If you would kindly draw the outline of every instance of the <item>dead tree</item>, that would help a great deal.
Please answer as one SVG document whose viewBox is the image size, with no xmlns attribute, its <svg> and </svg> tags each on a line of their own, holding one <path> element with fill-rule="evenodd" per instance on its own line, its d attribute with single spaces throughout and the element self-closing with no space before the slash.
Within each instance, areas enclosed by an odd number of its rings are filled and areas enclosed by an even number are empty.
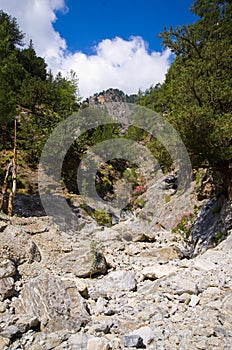
<svg viewBox="0 0 232 350">
<path fill-rule="evenodd" d="M 13 162 L 10 162 L 8 165 L 5 176 L 4 181 L 2 188 L 2 195 L 0 203 L 0 211 L 4 211 L 2 212 L 7 213 L 8 205 L 7 191 L 8 185 L 8 180 L 10 175 L 12 171 Z"/>
<path fill-rule="evenodd" d="M 14 135 L 14 148 L 13 155 L 14 153 L 13 159 L 9 164 L 7 168 L 3 186 L 2 189 L 2 197 L 0 203 L 0 211 L 7 213 L 8 210 L 8 216 L 13 216 L 13 210 L 14 198 L 16 193 L 17 183 L 17 122 L 15 118 Z M 12 184 L 11 192 L 8 199 L 7 195 L 7 191 L 9 180 L 11 174 Z"/>
</svg>

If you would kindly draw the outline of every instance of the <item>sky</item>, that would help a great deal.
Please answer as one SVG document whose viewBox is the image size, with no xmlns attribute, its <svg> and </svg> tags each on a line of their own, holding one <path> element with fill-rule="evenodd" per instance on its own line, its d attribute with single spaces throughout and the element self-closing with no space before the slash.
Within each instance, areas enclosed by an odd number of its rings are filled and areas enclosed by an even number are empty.
<svg viewBox="0 0 232 350">
<path fill-rule="evenodd" d="M 72 70 L 76 71 L 79 81 L 79 89 L 81 97 L 85 98 L 108 88 L 118 88 L 129 94 L 137 93 L 139 89 L 143 91 L 151 86 L 164 81 L 165 75 L 173 59 L 171 52 L 161 46 L 162 40 L 156 37 L 166 27 L 192 23 L 197 19 L 189 10 L 194 0 L 64 0 L 0 0 L 0 8 L 17 19 L 20 28 L 26 35 L 24 40 L 27 46 L 31 38 L 38 56 L 43 57 L 54 75 L 60 70 L 65 77 Z"/>
</svg>

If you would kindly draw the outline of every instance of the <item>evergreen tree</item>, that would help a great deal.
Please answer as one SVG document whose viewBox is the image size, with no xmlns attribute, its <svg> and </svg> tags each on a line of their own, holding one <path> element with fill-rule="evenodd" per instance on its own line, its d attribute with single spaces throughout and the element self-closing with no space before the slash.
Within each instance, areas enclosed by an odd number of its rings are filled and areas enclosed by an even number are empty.
<svg viewBox="0 0 232 350">
<path fill-rule="evenodd" d="M 223 174 L 224 180 L 228 184 L 232 175 L 228 165 L 232 154 L 232 64 L 232 17 L 232 5 L 230 1 L 220 0 L 195 0 L 191 10 L 200 17 L 194 24 L 186 25 L 179 27 L 166 29 L 159 37 L 163 39 L 164 46 L 170 48 L 176 57 L 166 76 L 165 82 L 162 87 L 145 93 L 140 103 L 153 108 L 158 112 L 162 112 L 180 133 L 186 145 L 195 167 L 210 167 L 218 170 Z"/>
</svg>

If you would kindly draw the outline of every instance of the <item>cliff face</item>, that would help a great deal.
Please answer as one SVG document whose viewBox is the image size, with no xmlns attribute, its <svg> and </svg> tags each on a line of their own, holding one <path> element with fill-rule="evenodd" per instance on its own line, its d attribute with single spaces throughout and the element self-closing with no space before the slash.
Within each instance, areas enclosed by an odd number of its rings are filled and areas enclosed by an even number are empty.
<svg viewBox="0 0 232 350">
<path fill-rule="evenodd" d="M 131 213 L 125 213 L 113 227 L 101 227 L 93 219 L 85 217 L 84 211 L 78 211 L 82 229 L 66 233 L 50 221 L 47 216 L 22 218 L 16 217 L 10 219 L 3 214 L 0 218 L 0 349 L 108 349 L 131 349 L 136 348 L 159 349 L 230 349 L 232 338 L 232 276 L 231 272 L 232 250 L 232 214 L 231 202 L 222 197 L 199 202 L 194 193 L 195 182 L 181 199 L 167 186 L 160 186 L 168 183 L 164 178 L 159 187 L 160 196 L 156 187 L 146 192 L 147 198 L 144 208 Z M 200 207 L 195 214 L 195 228 L 189 237 L 182 226 L 183 232 L 172 230 L 177 224 L 176 219 L 183 216 L 187 227 L 189 218 L 188 212 L 193 212 L 196 206 Z M 154 212 L 155 205 L 162 196 L 163 204 Z M 71 200 L 75 206 L 75 195 Z"/>
<path fill-rule="evenodd" d="M 89 106 L 97 105 L 101 105 L 108 102 L 120 102 L 133 103 L 136 101 L 137 95 L 128 95 L 126 94 L 122 91 L 118 89 L 109 88 L 111 89 L 104 90 L 101 92 L 97 93 L 90 97 L 86 99 L 83 103 L 83 105 L 91 105 Z"/>
</svg>

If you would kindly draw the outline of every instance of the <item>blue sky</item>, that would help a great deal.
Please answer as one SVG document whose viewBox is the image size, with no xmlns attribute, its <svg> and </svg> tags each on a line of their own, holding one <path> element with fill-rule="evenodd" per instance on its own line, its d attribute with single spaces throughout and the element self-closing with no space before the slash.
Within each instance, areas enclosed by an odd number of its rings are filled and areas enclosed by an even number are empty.
<svg viewBox="0 0 232 350">
<path fill-rule="evenodd" d="M 37 54 L 46 60 L 48 67 L 55 75 L 59 70 L 66 77 L 72 69 L 76 72 L 79 79 L 79 88 L 81 97 L 85 98 L 95 93 L 111 87 L 120 89 L 129 94 L 137 93 L 139 89 L 144 90 L 152 85 L 163 82 L 173 57 L 169 51 L 161 47 L 161 40 L 157 38 L 157 34 L 163 31 L 164 27 L 193 23 L 197 18 L 189 11 L 193 0 L 116 0 L 0 0 L 0 9 L 17 18 L 21 30 L 26 33 L 25 40 L 27 45 L 32 38 Z"/>
<path fill-rule="evenodd" d="M 66 40 L 69 48 L 71 51 L 80 50 L 88 54 L 93 53 L 93 46 L 102 40 L 108 38 L 113 38 L 117 36 L 127 40 L 132 36 L 141 36 L 149 45 L 149 50 L 162 50 L 161 45 L 161 40 L 157 38 L 157 34 L 163 31 L 163 27 L 173 26 L 191 23 L 196 20 L 196 16 L 190 12 L 190 7 L 194 1 L 192 0 L 124 0 L 67 0 L 66 3 L 69 10 L 65 15 L 60 12 L 56 13 L 58 18 L 54 26 Z"/>
</svg>

